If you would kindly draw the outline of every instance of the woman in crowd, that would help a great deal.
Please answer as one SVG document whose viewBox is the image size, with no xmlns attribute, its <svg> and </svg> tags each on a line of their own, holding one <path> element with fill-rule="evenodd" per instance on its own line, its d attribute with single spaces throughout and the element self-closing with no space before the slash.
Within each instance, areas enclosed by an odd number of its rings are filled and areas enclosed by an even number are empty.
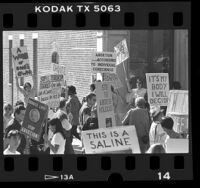
<svg viewBox="0 0 200 188">
<path fill-rule="evenodd" d="M 145 96 L 147 92 L 147 91 L 146 89 L 142 87 L 142 81 L 139 77 L 136 82 L 136 88 L 131 90 L 131 92 L 127 94 L 126 101 L 127 99 L 127 103 L 131 106 L 129 107 L 133 106 L 131 105 L 135 106 L 135 99 L 139 97 L 141 97 L 145 98 Z"/>
<path fill-rule="evenodd" d="M 13 111 L 13 108 L 11 104 L 6 104 L 4 107 L 3 122 L 4 128 L 4 132 L 6 128 L 7 128 L 8 124 L 10 121 L 11 120 L 13 119 L 12 115 Z"/>
<path fill-rule="evenodd" d="M 50 154 L 64 154 L 65 150 L 65 141 L 66 143 L 65 137 L 64 130 L 60 121 L 58 118 L 56 118 L 49 121 L 49 131 L 51 131 L 53 135 L 51 139 L 50 138 L 49 140 L 47 135 L 44 136 L 44 141 L 45 139 L 46 144 L 50 149 Z"/>
<path fill-rule="evenodd" d="M 152 122 L 149 134 L 150 141 L 150 145 L 156 144 L 157 143 L 164 144 L 165 142 L 166 137 L 167 135 L 161 126 L 160 121 L 161 123 L 161 118 L 164 117 L 163 111 L 161 110 L 159 106 L 152 106 L 151 109 L 151 114 L 153 122 Z"/>
<path fill-rule="evenodd" d="M 26 82 L 23 87 L 22 89 L 19 85 L 18 78 L 16 75 L 16 86 L 20 92 L 24 95 L 24 99 L 25 107 L 26 107 L 28 103 L 28 99 L 31 98 L 35 99 L 33 98 L 35 98 L 36 90 L 36 84 L 33 84 L 33 88 L 29 82 Z M 33 79 L 33 74 L 32 77 Z"/>
</svg>

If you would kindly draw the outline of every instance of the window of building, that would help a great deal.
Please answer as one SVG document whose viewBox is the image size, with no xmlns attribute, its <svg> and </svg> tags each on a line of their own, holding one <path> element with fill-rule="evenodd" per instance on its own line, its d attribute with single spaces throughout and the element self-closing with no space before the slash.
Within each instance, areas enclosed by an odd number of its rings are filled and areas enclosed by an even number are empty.
<svg viewBox="0 0 200 188">
<path fill-rule="evenodd" d="M 52 63 L 60 64 L 59 63 L 59 56 L 57 52 L 56 51 L 52 53 Z"/>
</svg>

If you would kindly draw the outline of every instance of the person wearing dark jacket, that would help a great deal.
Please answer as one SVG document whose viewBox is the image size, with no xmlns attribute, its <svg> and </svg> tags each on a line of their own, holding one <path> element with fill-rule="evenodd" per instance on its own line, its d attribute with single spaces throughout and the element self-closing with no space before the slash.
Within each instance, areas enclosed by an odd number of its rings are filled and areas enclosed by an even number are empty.
<svg viewBox="0 0 200 188">
<path fill-rule="evenodd" d="M 15 130 L 20 131 L 22 124 L 22 123 L 24 119 L 25 111 L 25 107 L 21 105 L 19 105 L 15 107 L 14 112 L 14 119 L 9 122 L 8 126 L 5 131 L 5 138 L 4 140 L 5 142 L 8 136 L 8 134 L 11 130 Z M 22 133 L 21 135 L 21 142 L 17 150 L 19 153 L 24 154 L 24 151 L 26 147 L 26 139 L 24 135 Z"/>
<path fill-rule="evenodd" d="M 71 112 L 73 116 L 72 123 L 71 121 L 72 125 L 72 129 L 71 130 L 72 136 L 74 136 L 80 140 L 80 136 L 78 132 L 77 133 L 77 128 L 80 123 L 79 122 L 79 111 L 82 105 L 81 104 L 76 94 L 78 93 L 76 93 L 76 89 L 75 87 L 71 85 L 72 86 L 68 86 L 68 90 L 69 102 L 71 106 Z"/>
<path fill-rule="evenodd" d="M 97 129 L 99 128 L 98 121 L 97 113 L 97 109 L 96 106 L 94 106 L 91 111 L 91 116 L 87 118 L 83 126 L 82 131 Z"/>
</svg>

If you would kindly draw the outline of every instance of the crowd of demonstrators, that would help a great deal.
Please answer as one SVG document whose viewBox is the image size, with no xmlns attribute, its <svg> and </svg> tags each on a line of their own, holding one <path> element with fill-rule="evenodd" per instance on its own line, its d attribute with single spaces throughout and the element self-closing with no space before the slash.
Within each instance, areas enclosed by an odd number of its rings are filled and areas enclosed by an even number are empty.
<svg viewBox="0 0 200 188">
<path fill-rule="evenodd" d="M 24 85 L 24 89 L 20 88 L 17 80 L 18 89 L 24 94 L 24 102 L 20 100 L 15 103 L 13 111 L 13 106 L 7 103 L 4 107 L 3 121 L 4 125 L 4 154 L 26 154 L 26 148 L 28 143 L 30 146 L 30 154 L 44 153 L 49 154 L 74 154 L 73 145 L 72 145 L 74 137 L 81 141 L 81 131 L 93 130 L 99 128 L 98 120 L 96 96 L 95 91 L 95 85 L 94 83 L 90 85 L 90 93 L 85 97 L 85 101 L 81 104 L 77 96 L 76 87 L 72 85 L 62 88 L 61 96 L 59 106 L 58 108 L 49 111 L 49 119 L 44 121 L 42 135 L 39 142 L 29 139 L 25 135 L 20 133 L 20 131 L 24 117 L 28 99 L 33 97 L 35 91 L 28 82 Z M 163 111 L 162 107 L 156 106 L 150 107 L 148 102 L 146 89 L 142 87 L 142 83 L 141 79 L 137 79 L 137 88 L 132 90 L 131 94 L 129 96 L 129 100 L 130 108 L 122 120 L 119 118 L 118 111 L 119 96 L 113 86 L 111 86 L 112 97 L 115 117 L 117 126 L 124 126 L 133 125 L 135 126 L 141 152 L 142 153 L 165 153 L 166 143 L 169 138 L 174 138 L 178 139 L 183 137 L 178 133 L 173 130 L 173 120 L 171 117 L 165 116 L 165 111 Z"/>
</svg>

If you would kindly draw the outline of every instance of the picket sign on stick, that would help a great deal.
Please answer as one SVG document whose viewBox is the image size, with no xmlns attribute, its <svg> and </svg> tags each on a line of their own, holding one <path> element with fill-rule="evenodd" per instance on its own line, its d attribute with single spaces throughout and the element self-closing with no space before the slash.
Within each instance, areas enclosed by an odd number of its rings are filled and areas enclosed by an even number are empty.
<svg viewBox="0 0 200 188">
<path fill-rule="evenodd" d="M 15 70 L 16 76 L 19 77 L 27 77 L 32 75 L 32 70 L 31 72 L 28 56 L 27 47 L 25 46 L 21 47 L 13 48 L 11 49 L 12 53 L 12 58 Z"/>
<path fill-rule="evenodd" d="M 124 39 L 114 47 L 114 50 L 116 54 L 116 65 L 118 65 L 122 63 L 125 76 L 125 78 L 127 85 L 128 91 L 130 91 L 130 86 L 128 80 L 127 74 L 125 66 L 125 62 L 129 57 L 129 53 L 127 45 L 126 39 Z"/>
<path fill-rule="evenodd" d="M 27 108 L 26 106 L 25 117 L 22 126 L 21 130 L 20 131 L 24 134 L 28 136 L 32 139 L 38 142 L 40 139 L 40 138 L 42 131 L 42 127 L 48 112 L 48 106 L 38 101 L 31 98 L 29 98 Z"/>
<path fill-rule="evenodd" d="M 116 54 L 112 52 L 93 52 L 92 57 L 91 65 L 91 69 L 92 73 L 116 73 Z"/>
<path fill-rule="evenodd" d="M 151 107 L 152 106 L 167 106 L 168 104 L 169 86 L 169 78 L 168 73 L 146 73 L 147 90 L 148 94 L 148 101 Z"/>
<path fill-rule="evenodd" d="M 109 82 L 96 82 L 96 89 L 97 107 L 97 111 L 98 117 L 99 127 L 103 128 L 116 126 L 116 122 L 115 118 L 113 102 L 112 98 L 111 85 Z"/>
<path fill-rule="evenodd" d="M 64 85 L 64 77 L 63 75 L 53 74 L 55 75 L 51 75 L 41 76 L 40 81 L 40 86 L 38 96 L 39 101 L 40 101 L 48 105 L 50 109 L 51 108 L 56 108 L 59 106 L 59 102 L 61 95 L 61 86 Z"/>
<path fill-rule="evenodd" d="M 140 149 L 138 140 L 136 132 L 135 126 L 130 125 L 128 126 L 124 126 L 108 128 L 102 128 L 93 130 L 85 131 L 82 132 L 82 137 L 86 155 L 87 154 L 102 153 L 124 153 L 125 151 L 133 153 L 140 153 Z"/>
</svg>

